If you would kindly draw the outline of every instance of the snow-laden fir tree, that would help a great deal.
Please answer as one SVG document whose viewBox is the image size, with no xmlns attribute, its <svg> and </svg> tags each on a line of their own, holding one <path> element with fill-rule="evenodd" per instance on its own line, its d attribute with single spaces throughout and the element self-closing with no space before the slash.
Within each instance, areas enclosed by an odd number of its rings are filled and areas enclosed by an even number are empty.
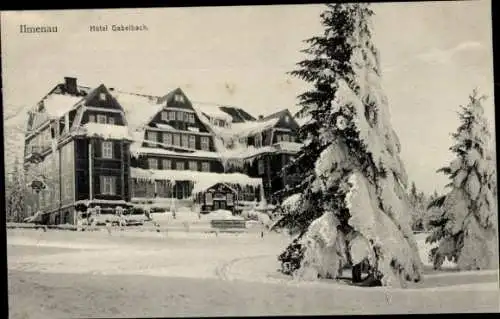
<svg viewBox="0 0 500 319">
<path fill-rule="evenodd" d="M 497 204 L 496 163 L 492 148 L 488 126 L 482 105 L 485 97 L 479 96 L 475 89 L 469 97 L 469 104 L 460 107 L 459 117 L 461 122 L 456 132 L 452 134 L 454 143 L 450 150 L 457 156 L 449 165 L 439 170 L 449 176 L 450 182 L 447 186 L 449 192 L 433 201 L 428 208 L 433 212 L 430 222 L 432 233 L 426 240 L 430 243 L 435 243 L 439 245 L 431 250 L 430 256 L 436 269 L 440 267 L 446 258 L 457 263 L 458 269 L 481 269 L 498 267 L 498 253 Z"/>
<path fill-rule="evenodd" d="M 379 274 L 384 285 L 404 285 L 404 280 L 421 280 L 422 266 L 410 226 L 410 211 L 406 190 L 407 179 L 404 167 L 399 157 L 400 145 L 397 137 L 391 126 L 387 100 L 380 85 L 379 57 L 371 39 L 371 18 L 374 12 L 365 4 L 328 4 L 326 11 L 321 14 L 321 21 L 324 27 L 324 34 L 307 40 L 310 46 L 305 52 L 311 57 L 298 63 L 299 69 L 291 73 L 311 84 L 312 88 L 298 97 L 304 112 L 310 114 L 312 120 L 301 129 L 306 143 L 293 165 L 300 168 L 303 178 L 301 183 L 288 190 L 288 194 L 295 193 L 295 208 L 282 220 L 299 234 L 298 238 L 280 258 L 284 262 L 286 257 L 294 255 L 297 268 L 290 271 L 295 276 L 302 278 L 337 277 L 344 265 L 366 262 Z"/>
</svg>

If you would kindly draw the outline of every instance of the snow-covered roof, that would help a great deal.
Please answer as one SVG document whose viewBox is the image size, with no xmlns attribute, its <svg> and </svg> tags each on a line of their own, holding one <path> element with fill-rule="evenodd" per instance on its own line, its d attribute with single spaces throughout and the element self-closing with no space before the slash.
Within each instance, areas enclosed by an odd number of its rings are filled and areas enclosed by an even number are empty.
<svg viewBox="0 0 500 319">
<path fill-rule="evenodd" d="M 131 131 L 135 131 L 141 128 L 160 111 L 163 109 L 163 104 L 158 104 L 158 97 L 154 96 L 141 95 L 137 94 L 118 91 L 111 91 L 112 95 L 116 98 L 119 104 L 123 107 L 128 125 Z"/>
<path fill-rule="evenodd" d="M 108 124 L 104 124 L 91 122 L 84 125 L 77 130 L 76 134 L 84 134 L 90 137 L 100 137 L 106 139 L 120 139 L 133 140 L 133 138 L 129 131 L 127 126 L 123 126 Z"/>
<path fill-rule="evenodd" d="M 140 180 L 151 182 L 158 180 L 181 181 L 190 181 L 194 183 L 192 194 L 195 194 L 204 190 L 218 183 L 225 183 L 235 185 L 255 187 L 262 187 L 262 178 L 253 178 L 241 173 L 225 173 L 205 172 L 185 170 L 159 170 L 151 169 L 147 170 L 138 168 L 131 168 L 131 177 Z"/>
<path fill-rule="evenodd" d="M 275 126 L 279 120 L 279 118 L 272 118 L 265 121 L 253 121 L 238 123 L 233 124 L 230 130 L 233 134 L 239 137 L 244 137 L 253 135 L 264 131 Z"/>
<path fill-rule="evenodd" d="M 77 96 L 66 94 L 50 94 L 43 100 L 43 104 L 48 116 L 51 118 L 58 118 L 62 116 L 70 110 L 71 110 L 73 106 L 83 99 L 81 96 Z"/>
<path fill-rule="evenodd" d="M 214 119 L 218 119 L 226 121 L 227 123 L 231 123 L 233 120 L 232 116 L 220 109 L 220 107 L 216 105 L 205 104 L 197 103 L 193 103 L 193 108 L 195 108 L 197 112 L 201 112 L 203 113 L 207 116 Z"/>
</svg>

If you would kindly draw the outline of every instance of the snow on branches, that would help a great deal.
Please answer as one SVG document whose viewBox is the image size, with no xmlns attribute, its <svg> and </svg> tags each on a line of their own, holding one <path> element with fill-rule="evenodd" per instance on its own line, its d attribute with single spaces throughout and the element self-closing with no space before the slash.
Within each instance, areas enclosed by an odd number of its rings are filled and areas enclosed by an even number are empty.
<svg viewBox="0 0 500 319">
<path fill-rule="evenodd" d="M 380 84 L 378 54 L 371 41 L 370 20 L 373 13 L 366 4 L 344 4 L 330 4 L 321 16 L 326 35 L 312 38 L 306 41 L 311 47 L 304 51 L 312 57 L 298 63 L 299 69 L 291 73 L 312 84 L 314 88 L 298 96 L 304 112 L 311 115 L 311 124 L 301 127 L 308 138 L 296 163 L 304 176 L 300 189 L 293 188 L 293 192 L 301 194 L 300 210 L 289 222 L 293 225 L 302 223 L 305 230 L 299 235 L 303 259 L 294 275 L 305 277 L 335 277 L 340 264 L 368 259 L 373 272 L 381 275 L 382 283 L 386 285 L 404 285 L 405 280 L 421 280 L 422 265 L 411 229 L 407 195 L 405 191 L 407 179 L 404 167 L 399 157 L 401 146 L 391 124 L 387 101 Z M 346 246 L 348 258 L 341 258 L 345 251 Z"/>
<path fill-rule="evenodd" d="M 490 135 L 482 104 L 486 97 L 480 96 L 475 89 L 469 97 L 469 103 L 465 106 L 460 106 L 459 118 L 461 123 L 456 132 L 452 134 L 455 142 L 449 149 L 457 156 L 448 166 L 437 171 L 448 175 L 450 179 L 448 186 L 449 193 L 430 204 L 430 209 L 435 210 L 430 223 L 432 227 L 432 234 L 426 240 L 431 243 L 438 243 L 437 247 L 432 250 L 430 257 L 433 261 L 435 268 L 439 268 L 446 259 L 456 262 L 459 269 L 481 269 L 498 267 L 498 252 L 497 205 L 496 200 L 497 192 L 495 163 L 490 144 Z"/>
</svg>

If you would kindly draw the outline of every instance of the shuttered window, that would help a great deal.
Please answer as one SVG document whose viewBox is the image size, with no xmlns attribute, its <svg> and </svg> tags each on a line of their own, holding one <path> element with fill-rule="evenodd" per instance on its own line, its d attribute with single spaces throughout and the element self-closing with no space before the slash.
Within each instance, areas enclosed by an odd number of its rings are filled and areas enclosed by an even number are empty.
<svg viewBox="0 0 500 319">
<path fill-rule="evenodd" d="M 209 150 L 209 138 L 205 136 L 202 136 L 201 139 L 201 149 L 207 151 Z"/>
<path fill-rule="evenodd" d="M 105 158 L 112 159 L 113 157 L 113 143 L 110 141 L 106 141 L 102 142 L 102 157 Z"/>
</svg>

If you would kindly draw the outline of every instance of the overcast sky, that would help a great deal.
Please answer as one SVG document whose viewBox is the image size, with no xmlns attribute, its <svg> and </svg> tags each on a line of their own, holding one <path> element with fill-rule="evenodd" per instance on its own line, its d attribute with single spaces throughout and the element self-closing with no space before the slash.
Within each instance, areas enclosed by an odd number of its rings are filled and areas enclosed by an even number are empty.
<svg viewBox="0 0 500 319">
<path fill-rule="evenodd" d="M 304 90 L 305 83 L 287 75 L 304 56 L 298 51 L 305 48 L 303 40 L 321 32 L 319 14 L 324 9 L 322 5 L 276 6 L 97 10 L 2 12 L 2 59 L 5 113 L 10 114 L 22 107 L 31 106 L 66 76 L 75 76 L 81 84 L 93 86 L 103 83 L 107 86 L 136 92 L 162 95 L 180 86 L 192 100 L 241 106 L 255 116 L 286 108 L 297 111 L 296 96 Z M 491 17 L 489 1 L 445 2 L 374 4 L 374 41 L 381 54 L 383 87 L 389 99 L 393 125 L 402 143 L 402 156 L 410 178 L 424 191 L 442 190 L 448 180 L 436 171 L 453 157 L 448 148 L 452 142 L 449 134 L 459 126 L 456 114 L 459 104 L 467 104 L 467 97 L 474 87 L 491 97 L 484 106 L 492 128 L 494 124 Z M 145 24 L 149 31 L 89 33 L 89 26 L 97 24 Z M 59 32 L 42 34 L 19 34 L 19 24 L 36 25 L 57 25 Z"/>
</svg>

